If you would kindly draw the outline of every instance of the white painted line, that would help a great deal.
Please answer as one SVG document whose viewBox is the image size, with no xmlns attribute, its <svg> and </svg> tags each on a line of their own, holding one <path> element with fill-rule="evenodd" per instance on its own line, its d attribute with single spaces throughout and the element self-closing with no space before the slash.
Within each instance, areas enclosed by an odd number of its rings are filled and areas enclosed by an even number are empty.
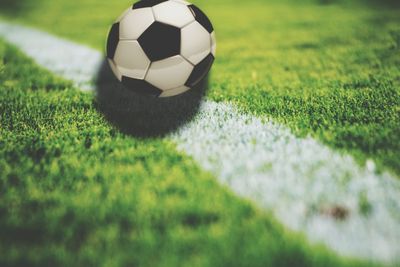
<svg viewBox="0 0 400 267">
<path fill-rule="evenodd" d="M 377 174 L 371 160 L 369 168 L 362 168 L 349 156 L 343 155 L 323 145 L 311 138 L 298 139 L 286 127 L 269 121 L 263 122 L 259 119 L 248 115 L 242 114 L 233 106 L 226 104 L 206 102 L 194 121 L 185 126 L 173 136 L 179 148 L 191 156 L 205 169 L 215 174 L 221 182 L 227 185 L 240 195 L 251 199 L 268 210 L 272 210 L 277 218 L 292 229 L 304 232 L 311 241 L 322 241 L 331 248 L 343 255 L 388 262 L 400 260 L 400 181 L 387 173 Z M 359 207 L 365 197 L 371 205 L 370 213 L 365 216 Z M 347 209 L 348 215 L 344 220 L 333 219 L 332 213 L 345 213 Z M 342 211 L 339 207 L 346 209 Z"/>
<path fill-rule="evenodd" d="M 266 209 L 271 210 L 280 221 L 292 229 L 303 232 L 310 240 L 324 243 L 334 250 L 344 255 L 392 263 L 400 261 L 400 180 L 387 173 L 378 174 L 375 170 L 374 163 L 370 160 L 366 167 L 360 167 L 350 156 L 344 155 L 325 146 L 311 138 L 297 138 L 285 127 L 270 121 L 266 121 L 241 113 L 232 105 L 208 101 L 203 103 L 199 113 L 194 120 L 169 137 L 177 143 L 178 148 L 194 158 L 200 166 L 216 175 L 222 184 L 226 184 L 239 195 L 253 200 Z M 92 81 L 102 59 L 101 53 L 39 31 L 5 23 L 0 23 L 0 36 L 17 46 L 43 66 L 87 89 L 91 88 Z M 333 213 L 347 218 L 340 220 L 334 218 Z M 362 212 L 362 205 L 367 208 Z"/>
<path fill-rule="evenodd" d="M 71 80 L 80 88 L 84 90 L 93 90 L 94 78 L 104 58 L 100 52 L 72 42 L 58 38 L 44 32 L 29 28 L 3 22 L 0 22 L 0 35 L 9 42 L 19 47 L 22 51 L 35 60 L 38 64 L 55 73 L 67 79 Z"/>
</svg>

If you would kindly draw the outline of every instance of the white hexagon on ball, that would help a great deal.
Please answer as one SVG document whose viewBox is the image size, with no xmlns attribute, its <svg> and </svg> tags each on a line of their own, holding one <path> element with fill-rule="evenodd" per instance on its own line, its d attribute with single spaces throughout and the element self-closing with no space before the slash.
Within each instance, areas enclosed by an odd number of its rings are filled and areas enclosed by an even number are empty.
<svg viewBox="0 0 400 267">
<path fill-rule="evenodd" d="M 120 25 L 119 30 L 120 28 L 119 38 L 122 40 L 134 40 L 138 39 L 143 32 L 155 21 L 153 14 L 152 8 L 143 8 L 139 9 L 131 10 L 124 15 L 120 21 Z"/>
<path fill-rule="evenodd" d="M 157 21 L 174 26 L 179 28 L 183 27 L 188 24 L 195 20 L 194 16 L 187 6 L 177 2 L 173 1 L 167 1 L 157 5 L 153 7 L 154 14 Z"/>
<path fill-rule="evenodd" d="M 194 67 L 182 57 L 178 55 L 162 60 L 154 62 L 151 65 L 146 76 L 145 80 L 151 84 L 164 91 L 176 88 L 184 85 L 188 79 Z"/>
<path fill-rule="evenodd" d="M 144 79 L 148 68 L 150 64 L 150 61 L 145 54 L 137 41 L 131 41 L 125 40 L 119 42 L 115 53 L 114 60 L 115 64 L 122 75 L 132 78 L 139 79 Z"/>
<path fill-rule="evenodd" d="M 181 55 L 185 57 L 190 62 L 195 65 L 202 61 L 210 52 L 211 48 L 211 38 L 209 33 L 196 21 L 195 21 L 185 27 L 181 31 Z"/>
</svg>

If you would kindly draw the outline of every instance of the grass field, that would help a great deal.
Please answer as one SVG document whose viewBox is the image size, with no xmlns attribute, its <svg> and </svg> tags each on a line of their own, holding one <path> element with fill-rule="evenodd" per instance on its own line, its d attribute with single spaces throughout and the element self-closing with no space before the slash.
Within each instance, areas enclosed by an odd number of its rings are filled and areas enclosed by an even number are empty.
<svg viewBox="0 0 400 267">
<path fill-rule="evenodd" d="M 340 260 L 321 247 L 309 246 L 302 237 L 286 231 L 267 215 L 262 213 L 219 186 L 211 175 L 203 172 L 188 158 L 176 151 L 173 144 L 155 139 L 137 140 L 120 133 L 110 126 L 98 112 L 91 95 L 74 90 L 69 83 L 56 78 L 38 67 L 11 47 L 1 42 L 0 54 L 3 62 L 0 79 L 2 85 L 0 98 L 1 124 L 1 187 L 0 216 L 0 266 L 7 266 L 244 266 L 289 266 L 295 262 L 298 266 L 352 266 L 355 262 Z"/>
<path fill-rule="evenodd" d="M 220 0 L 211 2 L 196 1 L 209 15 L 215 26 L 218 37 L 218 59 L 215 64 L 208 98 L 219 101 L 234 101 L 246 111 L 259 115 L 268 115 L 290 126 L 294 132 L 302 136 L 310 134 L 327 144 L 351 153 L 362 163 L 369 158 L 374 159 L 380 167 L 388 168 L 398 174 L 400 170 L 400 139 L 399 109 L 400 101 L 399 85 L 400 45 L 400 9 L 390 5 L 356 2 L 324 1 L 332 4 L 319 4 L 312 1 L 297 2 L 259 1 L 234 2 Z M 8 16 L 55 33 L 92 46 L 98 49 L 103 49 L 108 26 L 131 2 L 122 0 L 99 4 L 93 0 L 79 1 L 79 9 L 74 1 L 67 2 L 59 0 L 51 1 L 41 0 L 20 5 L 18 15 L 9 10 Z M 41 15 L 46 9 L 46 16 Z"/>
<path fill-rule="evenodd" d="M 230 266 L 364 266 L 371 263 L 345 259 L 330 252 L 321 246 L 310 245 L 301 235 L 287 231 L 268 212 L 258 210 L 253 204 L 239 198 L 217 183 L 213 175 L 200 169 L 192 159 L 178 151 L 172 142 L 156 138 L 142 139 L 123 134 L 109 124 L 98 111 L 98 104 L 90 94 L 79 92 L 69 83 L 41 69 L 14 48 L 1 41 L 0 48 L 0 156 L 0 265 L 11 266 Z M 390 4 L 327 2 L 220 1 L 196 1 L 210 16 L 216 28 L 219 47 L 207 97 L 216 101 L 236 103 L 244 112 L 262 117 L 267 116 L 290 127 L 299 136 L 310 135 L 335 149 L 352 154 L 362 165 L 369 157 L 377 162 L 380 170 L 388 170 L 398 176 L 400 172 L 400 9 Z M 130 2 L 122 0 L 102 3 L 92 0 L 71 1 L 53 0 L 39 0 L 34 2 L 1 1 L 0 8 L 4 19 L 17 21 L 43 29 L 102 50 L 109 25 Z"/>
</svg>

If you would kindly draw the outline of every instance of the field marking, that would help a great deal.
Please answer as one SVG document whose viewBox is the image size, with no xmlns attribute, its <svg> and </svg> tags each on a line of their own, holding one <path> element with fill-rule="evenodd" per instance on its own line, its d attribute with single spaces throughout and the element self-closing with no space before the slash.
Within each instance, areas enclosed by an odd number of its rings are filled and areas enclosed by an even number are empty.
<svg viewBox="0 0 400 267">
<path fill-rule="evenodd" d="M 100 53 L 97 51 L 66 40 L 62 40 L 49 34 L 28 28 L 22 27 L 16 25 L 0 22 L 0 35 L 9 42 L 15 45 L 39 64 L 52 72 L 74 82 L 77 87 L 84 90 L 93 90 L 93 80 L 103 59 Z M 44 44 L 50 44 L 49 48 Z"/>
<path fill-rule="evenodd" d="M 232 105 L 205 101 L 194 120 L 169 137 L 176 142 L 178 148 L 194 158 L 200 166 L 216 175 L 220 182 L 228 186 L 239 195 L 253 200 L 263 207 L 274 212 L 275 216 L 285 225 L 294 230 L 305 233 L 310 240 L 324 243 L 333 250 L 345 255 L 392 263 L 400 261 L 400 180 L 388 173 L 377 174 L 373 161 L 368 161 L 366 167 L 360 167 L 349 155 L 344 155 L 325 146 L 311 138 L 296 138 L 285 126 L 241 113 Z M 41 65 L 53 72 L 75 83 L 77 87 L 93 91 L 93 79 L 103 59 L 102 53 L 78 44 L 56 37 L 44 32 L 0 21 L 0 36 L 15 45 Z M 347 218 L 343 220 L 334 219 L 331 213 L 337 212 L 334 207 L 344 207 L 348 214 Z M 370 211 L 366 214 L 362 212 L 360 206 L 363 202 L 365 207 L 370 206 Z"/>
</svg>

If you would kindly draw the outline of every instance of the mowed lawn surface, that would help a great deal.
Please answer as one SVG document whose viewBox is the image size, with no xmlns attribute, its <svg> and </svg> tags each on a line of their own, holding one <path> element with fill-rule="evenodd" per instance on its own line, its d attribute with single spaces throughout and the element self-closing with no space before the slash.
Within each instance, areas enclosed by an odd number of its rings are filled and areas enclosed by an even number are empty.
<svg viewBox="0 0 400 267">
<path fill-rule="evenodd" d="M 321 246 L 309 246 L 302 236 L 288 232 L 267 214 L 255 209 L 250 203 L 239 199 L 217 183 L 215 178 L 199 169 L 192 160 L 176 151 L 174 145 L 165 140 L 153 139 L 137 139 L 120 133 L 103 118 L 92 95 L 72 88 L 70 83 L 56 78 L 33 63 L 14 48 L 0 42 L 0 219 L 0 266 L 294 266 L 364 266 L 369 264 L 339 258 Z"/>
<path fill-rule="evenodd" d="M 376 161 L 381 170 L 390 170 L 398 175 L 400 171 L 400 50 L 400 8 L 396 1 L 380 1 L 364 0 L 342 1 L 338 0 L 324 1 L 313 0 L 297 1 L 229 1 L 225 0 L 205 1 L 193 1 L 207 12 L 215 26 L 218 40 L 218 54 L 213 70 L 208 97 L 213 100 L 234 102 L 245 111 L 258 115 L 271 117 L 286 124 L 299 136 L 311 135 L 328 145 L 352 154 L 362 164 L 370 158 Z M 103 51 L 108 27 L 132 1 L 122 0 L 100 3 L 94 0 L 69 1 L 55 0 L 39 0 L 34 2 L 28 1 L 5 5 L 9 7 L 2 12 L 9 19 L 16 19 L 26 24 L 36 26 Z"/>
<path fill-rule="evenodd" d="M 80 92 L 64 81 L 39 68 L 13 48 L 1 42 L 0 49 L 0 159 L 0 265 L 132 266 L 353 266 L 360 263 L 339 258 L 320 247 L 311 246 L 299 235 L 287 232 L 267 214 L 258 210 L 220 186 L 211 175 L 199 169 L 193 161 L 175 150 L 175 145 L 160 139 L 138 139 L 122 134 L 103 118 L 92 95 Z M 207 98 L 219 101 L 232 101 L 241 107 L 243 111 L 273 118 L 288 125 L 299 135 L 311 134 L 325 143 L 354 155 L 362 165 L 366 158 L 374 158 L 381 168 L 399 174 L 400 128 L 400 69 L 400 11 L 395 8 L 362 4 L 320 4 L 312 2 L 221 1 L 195 1 L 211 18 L 217 31 L 218 53 Z M 132 2 L 83 0 L 77 1 L 40 0 L 0 3 L 0 9 L 5 18 L 35 26 L 98 49 L 103 49 L 107 30 L 113 20 Z"/>
</svg>

